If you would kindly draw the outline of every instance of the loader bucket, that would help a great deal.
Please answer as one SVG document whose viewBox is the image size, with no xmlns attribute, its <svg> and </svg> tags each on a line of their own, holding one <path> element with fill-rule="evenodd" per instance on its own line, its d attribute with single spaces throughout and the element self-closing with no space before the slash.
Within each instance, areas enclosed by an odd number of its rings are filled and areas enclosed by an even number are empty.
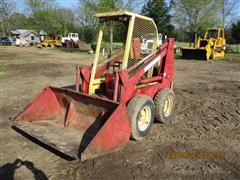
<svg viewBox="0 0 240 180">
<path fill-rule="evenodd" d="M 98 97 L 90 96 L 67 89 L 60 88 L 46 87 L 25 109 L 25 110 L 16 117 L 13 127 L 19 131 L 17 132 L 23 132 L 43 143 L 73 158 L 78 158 L 84 160 L 99 156 L 122 148 L 128 143 L 130 136 L 130 127 L 126 109 L 126 105 L 116 103 L 116 102 L 104 99 Z"/>
<path fill-rule="evenodd" d="M 183 48 L 182 51 L 182 58 L 185 59 L 189 59 L 204 60 L 208 60 L 208 57 L 206 49 L 202 48 L 203 49 L 191 48 Z"/>
</svg>

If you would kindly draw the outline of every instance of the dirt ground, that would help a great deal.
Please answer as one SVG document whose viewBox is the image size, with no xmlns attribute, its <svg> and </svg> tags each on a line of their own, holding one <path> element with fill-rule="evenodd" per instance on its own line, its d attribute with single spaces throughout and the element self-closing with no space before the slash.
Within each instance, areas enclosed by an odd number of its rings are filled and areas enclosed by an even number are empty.
<svg viewBox="0 0 240 180">
<path fill-rule="evenodd" d="M 0 90 L 1 96 L 0 145 L 0 179 L 49 179 L 53 180 L 66 179 L 172 179 L 240 179 L 240 57 L 230 61 L 223 60 L 210 62 L 185 60 L 175 60 L 175 69 L 174 90 L 177 101 L 173 123 L 164 125 L 159 123 L 155 123 L 148 137 L 141 141 L 130 141 L 127 147 L 123 150 L 83 162 L 78 160 L 68 161 L 41 147 L 22 136 L 11 128 L 12 117 L 22 110 L 41 89 L 48 85 L 59 87 L 75 83 L 75 64 L 91 64 L 92 55 L 81 53 L 62 52 L 58 50 L 47 49 L 7 47 L 0 47 L 1 63 L 1 86 Z M 199 156 L 189 156 L 196 151 Z M 180 152 L 185 152 L 185 156 L 181 156 Z M 198 154 L 202 151 L 203 157 Z"/>
</svg>

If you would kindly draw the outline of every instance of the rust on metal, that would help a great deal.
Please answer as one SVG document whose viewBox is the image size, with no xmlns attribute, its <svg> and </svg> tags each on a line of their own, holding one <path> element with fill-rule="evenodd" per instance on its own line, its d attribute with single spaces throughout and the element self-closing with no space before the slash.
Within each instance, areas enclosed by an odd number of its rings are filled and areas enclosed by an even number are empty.
<svg viewBox="0 0 240 180">
<path fill-rule="evenodd" d="M 70 88 L 64 88 L 46 87 L 42 91 L 15 119 L 14 127 L 47 145 L 69 156 L 83 160 L 89 159 L 121 149 L 128 144 L 131 132 L 131 128 L 127 111 L 127 105 L 132 98 L 138 95 L 145 95 L 154 98 L 157 92 L 162 89 L 172 87 L 174 64 L 174 38 L 167 39 L 161 47 L 157 47 L 154 42 L 150 54 L 144 55 L 141 50 L 141 43 L 143 36 L 153 33 L 158 34 L 153 20 L 149 18 L 131 13 L 125 12 L 119 13 L 109 13 L 115 18 L 104 19 L 105 15 L 101 14 L 102 20 L 114 20 L 121 19 L 128 29 L 124 52 L 122 48 L 112 54 L 113 56 L 98 63 L 98 57 L 100 54 L 103 33 L 108 32 L 102 29 L 98 41 L 96 56 L 94 61 L 93 66 L 76 66 L 76 84 Z M 127 20 L 124 15 L 127 15 Z"/>
</svg>

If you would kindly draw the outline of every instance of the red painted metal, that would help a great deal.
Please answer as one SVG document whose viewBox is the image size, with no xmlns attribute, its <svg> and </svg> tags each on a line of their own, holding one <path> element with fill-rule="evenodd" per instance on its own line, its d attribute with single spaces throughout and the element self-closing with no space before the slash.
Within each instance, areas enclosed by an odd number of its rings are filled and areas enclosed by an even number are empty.
<svg viewBox="0 0 240 180">
<path fill-rule="evenodd" d="M 82 82 L 81 86 L 82 88 L 82 92 L 87 94 L 89 89 L 89 84 L 91 71 L 90 68 L 91 67 L 83 66 L 80 68 L 80 76 L 84 77 L 82 78 Z"/>
<path fill-rule="evenodd" d="M 91 158 L 121 149 L 128 144 L 130 136 L 131 130 L 125 104 L 120 104 L 118 107 L 109 118 L 104 125 L 99 131 L 83 153 L 81 159 L 81 160 L 85 160 Z"/>
<path fill-rule="evenodd" d="M 105 64 L 104 64 L 97 69 L 96 73 L 95 78 L 99 78 L 105 71 L 106 73 L 106 69 L 107 70 L 113 65 L 117 62 L 120 62 L 118 61 L 122 60 L 123 56 L 123 54 L 122 54 L 118 55 L 118 56 L 114 58 L 110 61 Z"/>
<path fill-rule="evenodd" d="M 132 45 L 133 55 L 133 59 L 138 60 L 140 59 L 141 55 L 141 42 L 140 38 L 134 38 L 132 41 Z"/>
<path fill-rule="evenodd" d="M 155 56 L 156 56 L 156 55 L 159 51 L 160 50 L 155 50 L 157 51 L 154 51 L 145 57 L 144 58 L 134 65 L 127 69 L 128 72 L 130 72 L 134 70 L 140 65 L 146 61 L 150 59 Z"/>
<path fill-rule="evenodd" d="M 171 39 L 169 42 L 168 48 L 167 51 L 167 56 L 165 58 L 165 67 L 161 67 L 164 69 L 161 71 L 165 72 L 162 74 L 164 74 L 164 78 L 162 83 L 164 84 L 164 88 L 169 88 L 171 86 L 171 82 L 173 81 L 174 63 L 173 58 L 174 60 L 174 39 Z"/>
<path fill-rule="evenodd" d="M 110 129 L 116 129 L 119 123 L 123 123 L 120 128 L 121 134 L 115 137 L 120 139 L 110 139 L 109 143 L 114 144 L 112 145 L 103 144 L 103 148 L 110 150 L 118 144 L 120 147 L 126 145 L 128 141 L 125 139 L 129 139 L 130 133 L 128 122 L 127 114 L 126 110 L 116 102 L 98 97 L 93 97 L 82 93 L 78 93 L 75 91 L 58 88 L 47 87 L 43 91 L 22 113 L 20 113 L 16 120 L 15 126 L 41 141 L 54 148 L 59 150 L 68 155 L 75 158 L 80 157 L 87 147 L 95 137 L 97 137 L 102 128 L 107 129 L 106 131 L 110 131 Z M 116 143 L 118 142 L 122 142 L 122 144 Z M 100 154 L 104 153 L 99 151 Z"/>
<path fill-rule="evenodd" d="M 58 101 L 57 98 L 52 90 L 48 87 L 46 87 L 33 101 L 32 103 L 25 108 L 25 110 L 16 117 L 16 121 L 22 121 L 26 119 L 31 122 L 34 121 L 38 121 L 43 120 L 50 117 L 51 118 L 55 117 L 55 116 L 61 112 L 61 106 Z"/>
<path fill-rule="evenodd" d="M 161 76 L 155 76 L 157 77 L 148 78 L 140 80 L 139 83 L 147 83 L 159 81 L 163 79 L 163 77 Z"/>
<path fill-rule="evenodd" d="M 67 125 L 68 127 L 68 125 L 73 123 L 76 118 L 77 114 L 77 112 L 75 108 L 73 103 L 71 101 L 70 104 L 67 110 L 66 115 L 65 123 L 64 123 L 66 128 Z"/>
<path fill-rule="evenodd" d="M 88 96 L 89 82 L 91 74 L 91 67 L 85 66 L 77 67 L 76 72 L 76 90 L 48 87 L 46 87 L 40 95 L 36 97 L 30 105 L 21 113 L 16 118 L 16 122 L 15 126 L 48 145 L 70 156 L 83 160 L 96 157 L 122 148 L 128 143 L 131 131 L 126 108 L 127 103 L 135 96 L 142 94 L 154 98 L 157 92 L 164 88 L 170 88 L 173 80 L 174 60 L 173 62 L 174 52 L 174 39 L 170 38 L 157 50 L 136 63 L 135 65 L 128 69 L 115 72 L 109 71 L 109 68 L 115 63 L 121 60 L 122 56 L 118 56 L 109 61 L 106 61 L 106 64 L 99 64 L 95 78 L 101 77 L 105 77 L 105 81 L 93 96 Z M 158 68 L 155 74 L 150 78 L 146 78 L 146 72 L 153 67 Z"/>
</svg>

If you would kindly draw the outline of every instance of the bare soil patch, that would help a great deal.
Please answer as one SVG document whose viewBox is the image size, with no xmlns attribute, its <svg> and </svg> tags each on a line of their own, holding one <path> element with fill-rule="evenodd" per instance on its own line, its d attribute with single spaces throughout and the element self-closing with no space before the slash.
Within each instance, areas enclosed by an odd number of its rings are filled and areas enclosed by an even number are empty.
<svg viewBox="0 0 240 180">
<path fill-rule="evenodd" d="M 39 49 L 35 48 L 0 47 L 1 61 L 1 66 L 4 70 L 1 74 L 1 86 L 0 90 L 1 96 L 0 139 L 0 179 L 41 179 L 111 179 L 240 179 L 240 56 L 233 61 L 215 61 L 208 63 L 203 61 L 185 60 L 175 60 L 175 71 L 174 90 L 177 101 L 173 123 L 165 125 L 156 122 L 148 137 L 141 141 L 130 141 L 129 145 L 121 151 L 83 162 L 77 160 L 68 161 L 41 147 L 15 132 L 10 126 L 13 117 L 27 105 L 29 101 L 39 93 L 42 88 L 48 85 L 59 87 L 73 84 L 75 80 L 75 65 L 90 64 L 93 56 L 85 53 L 65 52 L 48 48 Z M 169 158 L 169 154 L 181 152 L 224 152 L 224 158 L 215 157 L 193 158 Z"/>
</svg>

